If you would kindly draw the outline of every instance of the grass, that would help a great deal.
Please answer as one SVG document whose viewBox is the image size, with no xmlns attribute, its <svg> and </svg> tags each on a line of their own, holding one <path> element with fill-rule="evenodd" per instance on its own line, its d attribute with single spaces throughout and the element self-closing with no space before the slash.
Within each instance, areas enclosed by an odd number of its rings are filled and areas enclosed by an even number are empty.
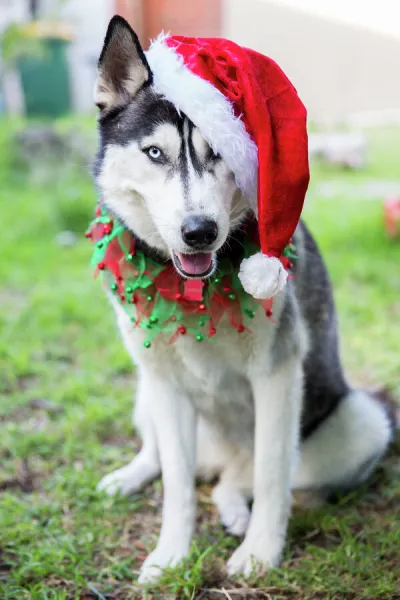
<svg viewBox="0 0 400 600">
<path fill-rule="evenodd" d="M 400 511 L 399 448 L 392 450 L 367 488 L 319 510 L 294 512 L 282 568 L 248 582 L 226 581 L 222 566 L 238 542 L 223 532 L 210 500 L 210 487 L 200 486 L 198 526 L 192 552 L 186 563 L 166 573 L 159 585 L 148 592 L 134 583 L 141 563 L 155 543 L 160 524 L 162 485 L 158 481 L 141 494 L 112 501 L 94 490 L 101 476 L 131 459 L 139 445 L 130 424 L 134 371 L 118 337 L 111 311 L 89 268 L 90 248 L 85 239 L 70 247 L 60 247 L 55 240 L 60 228 L 84 229 L 96 198 L 84 169 L 72 159 L 69 168 L 55 166 L 47 180 L 38 181 L 19 159 L 12 142 L 14 130 L 21 124 L 0 125 L 0 189 L 2 222 L 0 276 L 0 451 L 2 464 L 0 474 L 0 598 L 6 600 L 90 600 L 127 600 L 139 598 L 231 599 L 258 598 L 313 600 L 400 599 L 399 518 Z M 388 240 L 383 229 L 380 199 L 364 201 L 340 195 L 328 201 L 318 201 L 318 184 L 335 178 L 357 186 L 370 178 L 393 179 L 399 176 L 393 161 L 399 150 L 394 131 L 380 131 L 373 135 L 371 163 L 367 173 L 342 173 L 319 164 L 313 166 L 313 182 L 305 214 L 323 252 L 333 280 L 341 327 L 344 360 L 352 382 L 368 385 L 386 385 L 400 398 L 400 243 Z M 69 122 L 59 124 L 60 130 L 68 128 Z"/>
</svg>

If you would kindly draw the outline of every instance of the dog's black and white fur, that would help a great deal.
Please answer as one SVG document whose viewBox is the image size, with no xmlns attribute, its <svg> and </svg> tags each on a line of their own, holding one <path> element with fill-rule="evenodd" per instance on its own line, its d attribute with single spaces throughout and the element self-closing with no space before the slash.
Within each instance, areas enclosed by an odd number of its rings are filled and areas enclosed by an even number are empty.
<svg viewBox="0 0 400 600">
<path fill-rule="evenodd" d="M 133 494 L 161 475 L 164 487 L 163 520 L 158 544 L 142 566 L 140 581 L 149 582 L 158 577 L 163 567 L 175 564 L 188 553 L 194 529 L 196 507 L 195 478 L 218 479 L 212 498 L 228 531 L 245 538 L 227 562 L 230 575 L 249 575 L 257 561 L 267 567 L 278 566 L 283 549 L 291 501 L 291 490 L 312 490 L 324 496 L 336 490 L 351 488 L 365 480 L 385 451 L 392 437 L 392 423 L 385 408 L 373 395 L 350 387 L 345 379 L 338 354 L 337 323 L 328 276 L 313 239 L 302 223 L 294 234 L 298 257 L 295 266 L 295 277 L 274 300 L 274 324 L 259 309 L 248 332 L 240 334 L 223 320 L 212 343 L 199 343 L 188 336 L 182 336 L 171 346 L 161 334 L 153 341 L 151 349 L 143 350 L 144 332 L 132 328 L 128 317 L 116 300 L 110 296 L 126 346 L 137 366 L 138 382 L 135 404 L 135 421 L 144 445 L 131 463 L 104 477 L 98 486 L 110 494 Z M 182 234 L 182 223 L 189 217 L 212 220 L 218 233 L 212 243 L 204 241 L 201 251 L 213 253 L 213 270 L 224 252 L 241 262 L 241 224 L 248 216 L 248 206 L 224 160 L 213 152 L 191 121 L 154 90 L 151 68 L 133 30 L 120 18 L 113 18 L 99 62 L 96 102 L 100 109 L 100 145 L 95 171 L 98 189 L 108 209 L 126 224 L 149 254 L 173 263 L 180 271 L 179 253 L 194 253 Z M 254 499 L 251 512 L 247 504 Z"/>
</svg>

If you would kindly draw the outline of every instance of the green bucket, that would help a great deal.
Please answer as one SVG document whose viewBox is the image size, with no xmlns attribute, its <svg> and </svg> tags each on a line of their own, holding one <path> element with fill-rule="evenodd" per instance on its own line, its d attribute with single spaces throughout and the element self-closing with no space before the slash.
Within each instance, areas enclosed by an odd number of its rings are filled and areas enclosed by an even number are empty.
<svg viewBox="0 0 400 600">
<path fill-rule="evenodd" d="M 67 58 L 67 49 L 69 42 L 64 39 L 48 37 L 42 40 L 43 46 L 43 52 L 38 56 L 25 56 L 19 60 L 19 69 L 25 102 L 25 109 L 27 117 L 48 117 L 55 118 L 70 112 L 72 107 L 69 68 Z"/>
</svg>

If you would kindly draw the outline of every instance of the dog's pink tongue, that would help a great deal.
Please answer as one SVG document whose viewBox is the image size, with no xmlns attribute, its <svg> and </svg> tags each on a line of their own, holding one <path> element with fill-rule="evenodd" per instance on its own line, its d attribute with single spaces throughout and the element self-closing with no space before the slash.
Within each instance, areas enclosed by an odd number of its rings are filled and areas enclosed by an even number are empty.
<svg viewBox="0 0 400 600">
<path fill-rule="evenodd" d="M 179 259 L 181 263 L 182 268 L 187 274 L 192 275 L 201 275 L 207 271 L 211 265 L 212 257 L 212 253 L 198 253 L 194 254 L 179 254 Z"/>
</svg>

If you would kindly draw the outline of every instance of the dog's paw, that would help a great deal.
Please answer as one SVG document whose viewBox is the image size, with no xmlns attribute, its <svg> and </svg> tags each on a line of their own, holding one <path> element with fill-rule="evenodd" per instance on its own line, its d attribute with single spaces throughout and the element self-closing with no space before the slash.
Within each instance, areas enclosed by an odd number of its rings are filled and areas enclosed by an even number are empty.
<svg viewBox="0 0 400 600">
<path fill-rule="evenodd" d="M 246 579 L 252 575 L 264 573 L 271 568 L 278 567 L 280 560 L 281 552 L 268 550 L 268 544 L 262 544 L 258 543 L 252 544 L 245 539 L 243 543 L 237 548 L 227 563 L 227 571 L 230 576 L 244 576 Z"/>
<path fill-rule="evenodd" d="M 157 548 L 147 557 L 142 566 L 139 575 L 138 582 L 142 584 L 147 584 L 156 582 L 160 577 L 164 568 L 169 567 L 174 567 L 186 556 L 187 552 L 174 550 L 172 547 L 168 548 Z"/>
<path fill-rule="evenodd" d="M 103 490 L 107 495 L 112 496 L 119 494 L 125 496 L 138 492 L 148 483 L 156 478 L 160 474 L 160 469 L 158 465 L 142 459 L 140 453 L 132 462 L 125 466 L 110 473 L 101 479 L 97 487 L 98 490 Z"/>
<path fill-rule="evenodd" d="M 135 486 L 132 485 L 129 469 L 129 465 L 112 472 L 102 478 L 97 486 L 97 491 L 104 491 L 107 495 L 112 496 L 119 494 L 124 495 L 128 495 L 134 491 Z"/>
<path fill-rule="evenodd" d="M 250 512 L 245 497 L 236 490 L 230 489 L 219 484 L 214 489 L 212 494 L 213 500 L 217 507 L 220 517 L 221 522 L 230 534 L 237 536 L 242 536 L 246 533 L 250 518 Z"/>
<path fill-rule="evenodd" d="M 246 534 L 250 518 L 250 512 L 247 506 L 232 503 L 231 505 L 225 505 L 220 514 L 221 521 L 224 526 L 231 535 L 240 537 Z"/>
</svg>

